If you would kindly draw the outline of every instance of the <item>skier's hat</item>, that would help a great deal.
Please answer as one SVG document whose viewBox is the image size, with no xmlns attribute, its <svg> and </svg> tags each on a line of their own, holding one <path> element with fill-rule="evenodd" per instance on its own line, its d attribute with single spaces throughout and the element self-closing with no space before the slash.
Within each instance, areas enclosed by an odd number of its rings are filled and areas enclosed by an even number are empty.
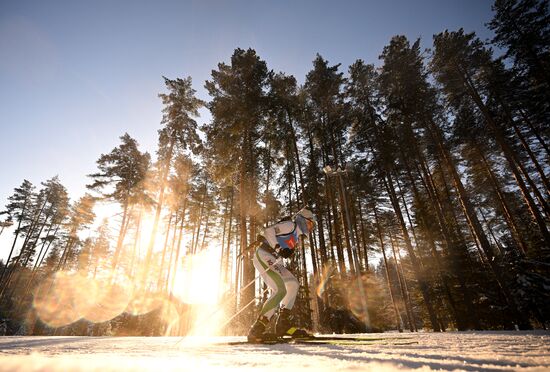
<svg viewBox="0 0 550 372">
<path fill-rule="evenodd" d="M 296 222 L 302 231 L 306 235 L 312 231 L 316 224 L 317 223 L 316 218 L 310 210 L 304 207 L 296 214 L 295 218 Z"/>
<path fill-rule="evenodd" d="M 304 207 L 296 214 L 299 215 L 300 215 L 310 220 L 316 220 L 316 219 L 312 212 L 306 207 Z"/>
</svg>

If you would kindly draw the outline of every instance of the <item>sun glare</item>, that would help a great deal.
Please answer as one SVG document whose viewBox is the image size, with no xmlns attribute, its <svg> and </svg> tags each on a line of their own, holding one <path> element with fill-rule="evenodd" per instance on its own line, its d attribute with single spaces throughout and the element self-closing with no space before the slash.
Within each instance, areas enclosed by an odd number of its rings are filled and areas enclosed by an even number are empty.
<svg viewBox="0 0 550 372">
<path fill-rule="evenodd" d="M 183 266 L 177 273 L 174 290 L 174 294 L 184 302 L 190 304 L 214 304 L 217 302 L 220 288 L 220 256 L 219 247 L 212 246 L 194 255 L 190 255 L 184 258 Z"/>
</svg>

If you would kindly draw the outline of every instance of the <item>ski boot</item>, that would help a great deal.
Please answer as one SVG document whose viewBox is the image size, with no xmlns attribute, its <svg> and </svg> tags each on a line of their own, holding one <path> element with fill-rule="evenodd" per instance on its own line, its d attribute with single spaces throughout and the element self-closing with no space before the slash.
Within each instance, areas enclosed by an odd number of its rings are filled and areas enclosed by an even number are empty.
<svg viewBox="0 0 550 372">
<path fill-rule="evenodd" d="M 297 328 L 292 325 L 294 322 L 294 317 L 289 309 L 282 308 L 279 313 L 276 323 L 275 328 L 276 332 L 275 332 L 278 337 L 290 336 L 292 338 L 308 339 L 314 337 L 310 333 L 303 329 Z"/>
<path fill-rule="evenodd" d="M 264 316 L 260 316 L 252 326 L 250 330 L 247 338 L 249 343 L 263 343 L 276 342 L 279 338 L 274 334 L 265 332 L 266 327 L 270 321 Z"/>
</svg>

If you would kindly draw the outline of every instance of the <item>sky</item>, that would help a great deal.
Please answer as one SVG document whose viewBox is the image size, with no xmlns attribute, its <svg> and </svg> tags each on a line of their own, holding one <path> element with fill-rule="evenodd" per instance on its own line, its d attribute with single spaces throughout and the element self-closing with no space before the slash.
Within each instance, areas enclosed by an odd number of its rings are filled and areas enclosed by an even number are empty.
<svg viewBox="0 0 550 372">
<path fill-rule="evenodd" d="M 392 36 L 402 34 L 411 39 L 422 38 L 422 47 L 430 47 L 433 34 L 462 27 L 467 31 L 475 31 L 484 40 L 493 34 L 484 26 L 492 17 L 491 0 L 367 0 L 359 1 L 267 0 L 127 1 L 14 1 L 0 0 L 0 211 L 15 188 L 26 178 L 36 185 L 56 175 L 67 188 L 72 199 L 82 196 L 89 181 L 86 175 L 94 172 L 96 158 L 118 145 L 120 136 L 127 132 L 139 142 L 142 149 L 154 154 L 160 125 L 162 107 L 158 94 L 164 92 L 162 75 L 171 78 L 191 76 L 199 98 L 209 100 L 204 84 L 219 62 L 228 62 L 235 48 L 254 48 L 270 69 L 293 75 L 302 83 L 318 52 L 332 64 L 341 63 L 343 71 L 358 58 L 377 65 L 379 55 Z M 8 242 L 7 233 L 0 235 L 0 259 L 4 256 Z M 199 123 L 210 120 L 209 113 L 202 109 Z"/>
</svg>

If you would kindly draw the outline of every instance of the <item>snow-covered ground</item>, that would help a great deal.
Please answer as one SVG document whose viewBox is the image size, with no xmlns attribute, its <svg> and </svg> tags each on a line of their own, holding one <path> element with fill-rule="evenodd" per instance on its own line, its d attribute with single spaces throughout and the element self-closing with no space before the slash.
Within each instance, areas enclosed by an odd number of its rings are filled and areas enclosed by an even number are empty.
<svg viewBox="0 0 550 372">
<path fill-rule="evenodd" d="M 224 345 L 223 342 L 244 340 L 243 337 L 191 338 L 183 339 L 174 337 L 0 337 L 0 370 L 28 371 L 149 370 L 161 371 L 170 370 L 206 371 L 214 370 L 263 371 L 292 371 L 297 370 L 332 371 L 387 371 L 411 369 L 425 371 L 439 370 L 494 371 L 550 371 L 550 332 L 537 331 L 533 332 L 496 332 L 434 333 L 392 333 L 363 335 L 374 340 L 362 345 L 320 345 L 290 344 L 268 345 Z"/>
</svg>

